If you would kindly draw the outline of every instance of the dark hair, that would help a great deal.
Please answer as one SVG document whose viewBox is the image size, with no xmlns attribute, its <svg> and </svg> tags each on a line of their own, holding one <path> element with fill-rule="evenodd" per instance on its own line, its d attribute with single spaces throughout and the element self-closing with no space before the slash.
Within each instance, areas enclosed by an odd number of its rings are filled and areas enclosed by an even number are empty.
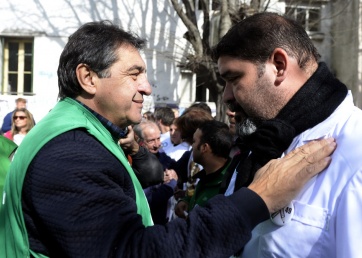
<svg viewBox="0 0 362 258">
<path fill-rule="evenodd" d="M 101 78 L 105 78 L 110 76 L 108 69 L 116 62 L 118 61 L 117 51 L 120 46 L 127 44 L 132 46 L 139 50 L 142 49 L 146 41 L 114 25 L 109 21 L 101 21 L 87 23 L 80 27 L 75 33 L 71 35 L 60 57 L 59 64 L 57 72 L 58 76 L 59 98 L 62 99 L 66 97 L 75 97 L 80 95 L 82 89 L 78 81 L 76 74 L 76 67 L 80 64 L 85 64 Z"/>
<path fill-rule="evenodd" d="M 230 56 L 250 61 L 257 64 L 263 64 L 271 55 L 275 48 L 282 48 L 290 55 L 297 59 L 300 69 L 305 68 L 309 61 L 313 60 L 318 61 L 320 55 L 303 27 L 295 20 L 273 13 L 264 12 L 253 15 L 235 24 L 212 50 L 212 57 L 215 62 L 222 56 Z"/>
<path fill-rule="evenodd" d="M 156 121 L 161 120 L 162 124 L 166 126 L 170 126 L 175 118 L 175 115 L 173 110 L 169 107 L 157 107 L 156 109 L 155 107 L 154 116 Z"/>
<path fill-rule="evenodd" d="M 142 115 L 147 117 L 146 118 L 146 119 L 151 121 L 155 121 L 155 118 L 153 112 L 149 111 L 147 111 Z"/>
<path fill-rule="evenodd" d="M 181 116 L 176 119 L 176 125 L 181 134 L 181 138 L 185 141 L 190 144 L 192 144 L 193 139 L 193 135 L 194 133 L 200 125 L 206 121 L 213 120 L 213 118 L 210 113 L 209 113 L 203 109 L 199 108 L 191 108 L 193 109 L 188 109 L 184 111 L 184 112 Z"/>
<path fill-rule="evenodd" d="M 188 109 L 193 108 L 199 108 L 203 109 L 208 112 L 212 115 L 212 111 L 210 107 L 207 103 L 203 102 L 197 102 L 193 103 L 192 105 L 190 105 Z"/>
<path fill-rule="evenodd" d="M 203 133 L 202 134 L 199 145 L 206 143 L 210 146 L 214 155 L 225 158 L 228 158 L 233 142 L 233 137 L 229 130 L 228 125 L 222 122 L 214 120 L 210 120 L 212 121 L 207 121 L 203 123 L 199 126 L 199 130 Z"/>
</svg>

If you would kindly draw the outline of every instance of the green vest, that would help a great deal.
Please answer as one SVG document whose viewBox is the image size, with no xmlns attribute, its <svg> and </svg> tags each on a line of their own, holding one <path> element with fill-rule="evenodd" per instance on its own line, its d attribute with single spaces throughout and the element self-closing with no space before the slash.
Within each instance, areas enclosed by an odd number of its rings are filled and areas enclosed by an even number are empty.
<svg viewBox="0 0 362 258">
<path fill-rule="evenodd" d="M 114 139 L 111 134 L 92 113 L 73 99 L 67 98 L 58 103 L 27 135 L 16 152 L 8 174 L 6 179 L 2 201 L 2 205 L 0 205 L 0 257 L 14 258 L 17 257 L 30 257 L 30 253 L 36 257 L 46 257 L 30 250 L 28 238 L 22 210 L 21 197 L 23 183 L 27 169 L 37 152 L 49 141 L 55 137 L 67 131 L 78 128 L 86 128 L 88 132 L 100 141 L 122 164 L 128 172 L 133 182 L 136 195 L 137 213 L 141 215 L 144 226 L 149 226 L 153 224 L 148 204 L 142 188 L 131 167 L 123 151 L 118 144 L 118 139 Z"/>
<path fill-rule="evenodd" d="M 0 197 L 3 191 L 3 187 L 5 180 L 10 164 L 10 158 L 11 154 L 15 151 L 18 146 L 11 140 L 1 135 L 0 136 Z"/>
</svg>

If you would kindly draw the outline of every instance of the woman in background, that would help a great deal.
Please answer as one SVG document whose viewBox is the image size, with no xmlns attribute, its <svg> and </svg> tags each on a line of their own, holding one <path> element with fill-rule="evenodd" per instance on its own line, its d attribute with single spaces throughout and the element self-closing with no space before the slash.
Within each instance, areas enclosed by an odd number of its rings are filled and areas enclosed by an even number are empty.
<svg viewBox="0 0 362 258">
<path fill-rule="evenodd" d="M 32 115 L 27 109 L 23 108 L 19 109 L 17 109 L 13 112 L 12 121 L 13 121 L 12 125 L 11 130 L 4 134 L 4 136 L 13 141 L 19 146 L 22 141 L 26 135 L 34 126 L 34 120 Z"/>
</svg>

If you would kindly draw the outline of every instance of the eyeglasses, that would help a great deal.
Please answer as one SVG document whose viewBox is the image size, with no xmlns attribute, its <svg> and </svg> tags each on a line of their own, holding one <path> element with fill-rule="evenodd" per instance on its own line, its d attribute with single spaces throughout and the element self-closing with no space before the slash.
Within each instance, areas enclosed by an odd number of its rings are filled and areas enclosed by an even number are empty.
<svg viewBox="0 0 362 258">
<path fill-rule="evenodd" d="M 14 119 L 15 120 L 19 118 L 21 120 L 23 120 L 28 117 L 24 116 L 14 116 L 13 120 Z"/>
</svg>

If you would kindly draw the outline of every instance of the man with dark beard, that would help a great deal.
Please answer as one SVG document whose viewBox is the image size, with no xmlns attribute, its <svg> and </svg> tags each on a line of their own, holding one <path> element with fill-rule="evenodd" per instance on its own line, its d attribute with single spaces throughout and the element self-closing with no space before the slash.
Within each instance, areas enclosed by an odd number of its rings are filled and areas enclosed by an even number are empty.
<svg viewBox="0 0 362 258">
<path fill-rule="evenodd" d="M 362 198 L 360 191 L 362 184 L 362 150 L 360 146 L 362 139 L 362 111 L 354 106 L 352 95 L 344 84 L 337 80 L 323 62 L 318 62 L 320 56 L 306 32 L 296 21 L 271 13 L 259 13 L 243 20 L 230 29 L 213 50 L 213 58 L 217 62 L 221 77 L 225 80 L 224 101 L 235 114 L 239 125 L 237 131 L 239 135 L 238 142 L 241 152 L 235 158 L 223 187 L 226 196 L 245 186 L 251 183 L 258 168 L 265 165 L 269 160 L 282 157 L 294 149 L 307 142 L 332 136 L 336 139 L 339 148 L 333 155 L 333 161 L 326 170 L 309 181 L 298 196 L 285 207 L 271 215 L 271 219 L 261 223 L 253 230 L 252 237 L 242 252 L 241 257 L 320 257 L 331 258 L 360 256 L 360 240 L 362 236 L 361 228 Z"/>
</svg>

